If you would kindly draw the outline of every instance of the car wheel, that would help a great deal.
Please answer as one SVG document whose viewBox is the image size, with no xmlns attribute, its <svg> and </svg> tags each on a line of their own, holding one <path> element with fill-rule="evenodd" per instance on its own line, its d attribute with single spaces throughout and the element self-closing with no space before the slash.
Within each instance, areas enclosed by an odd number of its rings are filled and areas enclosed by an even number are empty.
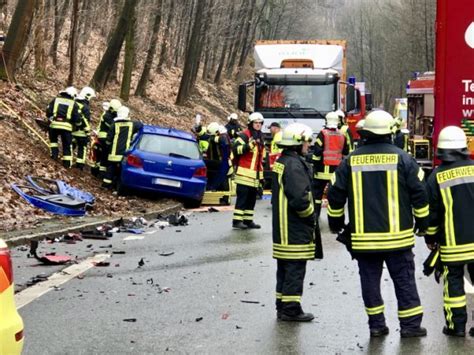
<svg viewBox="0 0 474 355">
<path fill-rule="evenodd" d="M 187 208 L 199 208 L 201 206 L 202 200 L 203 199 L 198 200 L 191 199 L 184 201 L 184 207 Z"/>
</svg>

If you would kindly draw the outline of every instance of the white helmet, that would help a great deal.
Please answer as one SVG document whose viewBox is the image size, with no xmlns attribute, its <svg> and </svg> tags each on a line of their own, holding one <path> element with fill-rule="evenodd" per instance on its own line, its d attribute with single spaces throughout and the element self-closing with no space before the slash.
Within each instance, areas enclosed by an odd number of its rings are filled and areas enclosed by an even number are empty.
<svg viewBox="0 0 474 355">
<path fill-rule="evenodd" d="M 340 109 L 336 110 L 335 112 L 342 121 L 345 117 L 345 113 Z"/>
<path fill-rule="evenodd" d="M 65 93 L 71 97 L 74 98 L 78 95 L 78 92 L 76 88 L 72 86 L 70 86 L 63 90 L 62 93 Z"/>
<path fill-rule="evenodd" d="M 438 144 L 437 149 L 462 149 L 467 148 L 467 139 L 464 131 L 460 127 L 454 126 L 450 126 L 443 128 L 440 132 L 438 139 Z"/>
<path fill-rule="evenodd" d="M 287 126 L 283 129 L 282 138 L 276 145 L 285 147 L 292 146 L 298 146 L 303 144 L 303 142 L 311 142 L 313 134 L 312 129 L 306 125 L 299 123 L 294 123 Z"/>
<path fill-rule="evenodd" d="M 118 110 L 116 119 L 120 120 L 123 119 L 128 119 L 129 117 L 130 112 L 129 108 L 125 106 L 121 106 Z"/>
<path fill-rule="evenodd" d="M 225 126 L 223 125 L 219 125 L 219 133 L 222 134 L 227 134 L 227 130 Z"/>
<path fill-rule="evenodd" d="M 121 102 L 117 99 L 112 99 L 111 101 L 110 99 L 109 108 L 113 111 L 118 112 L 118 111 L 122 106 Z"/>
<path fill-rule="evenodd" d="M 248 120 L 248 124 L 250 124 L 254 122 L 264 122 L 264 118 L 262 114 L 258 112 L 253 112 L 253 113 L 249 115 Z"/>
<path fill-rule="evenodd" d="M 219 123 L 215 122 L 211 122 L 207 127 L 207 133 L 210 135 L 216 135 L 219 131 L 220 126 Z"/>
<path fill-rule="evenodd" d="M 392 129 L 394 122 L 393 116 L 387 112 L 382 110 L 376 110 L 369 113 L 365 119 L 364 127 L 362 131 L 370 132 L 376 135 L 392 135 Z"/>
<path fill-rule="evenodd" d="M 103 110 L 105 111 L 109 110 L 110 106 L 110 103 L 108 102 L 103 102 L 102 105 Z"/>
<path fill-rule="evenodd" d="M 337 113 L 335 112 L 330 112 L 325 115 L 326 120 L 326 128 L 338 128 L 339 121 L 339 117 Z"/>
<path fill-rule="evenodd" d="M 356 127 L 355 125 L 356 130 L 360 130 L 364 128 L 365 123 L 365 119 L 361 119 L 363 120 L 359 120 L 356 125 Z"/>
<path fill-rule="evenodd" d="M 89 100 L 92 98 L 96 97 L 96 93 L 95 90 L 88 86 L 87 86 L 83 88 L 80 93 L 80 96 L 88 100 Z"/>
<path fill-rule="evenodd" d="M 238 115 L 235 113 L 231 113 L 228 117 L 228 121 L 235 120 L 239 119 L 238 118 Z"/>
</svg>

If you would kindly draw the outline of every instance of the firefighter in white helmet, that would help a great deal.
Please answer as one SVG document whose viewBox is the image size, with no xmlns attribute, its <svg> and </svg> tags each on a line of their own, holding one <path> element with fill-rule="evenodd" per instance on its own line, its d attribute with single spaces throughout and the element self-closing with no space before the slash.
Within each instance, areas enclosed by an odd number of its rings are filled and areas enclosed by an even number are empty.
<svg viewBox="0 0 474 355">
<path fill-rule="evenodd" d="M 225 126 L 226 129 L 229 136 L 231 140 L 235 139 L 242 130 L 242 128 L 238 122 L 238 116 L 236 113 L 232 113 L 227 117 L 228 121 L 228 122 Z"/>
<path fill-rule="evenodd" d="M 464 337 L 466 325 L 468 319 L 466 299 L 464 284 L 464 272 L 466 265 L 472 281 L 474 278 L 474 235 L 472 231 L 472 222 L 474 218 L 474 212 L 472 208 L 474 204 L 474 163 L 470 158 L 470 153 L 467 147 L 467 140 L 464 132 L 461 128 L 454 126 L 449 126 L 442 129 L 438 137 L 437 156 L 441 161 L 441 165 L 432 172 L 428 179 L 428 188 L 430 216 L 429 225 L 425 239 L 430 249 L 439 249 L 443 270 L 444 286 L 443 290 L 444 312 L 446 319 L 446 324 L 443 330 L 444 334 L 457 337 Z M 470 327 L 469 335 L 474 336 L 474 327 Z"/>
<path fill-rule="evenodd" d="M 254 222 L 254 210 L 256 202 L 258 190 L 264 177 L 263 172 L 263 161 L 265 154 L 265 149 L 263 136 L 261 130 L 264 122 L 264 118 L 262 114 L 257 111 L 249 115 L 247 129 L 243 130 L 233 142 L 233 150 L 234 156 L 238 158 L 238 163 L 235 176 L 236 190 L 237 198 L 233 218 L 232 227 L 238 229 L 258 229 L 262 227 Z"/>
<path fill-rule="evenodd" d="M 285 321 L 311 321 L 315 317 L 310 313 L 305 313 L 300 306 L 307 260 L 315 259 L 314 231 L 316 218 L 311 186 L 312 182 L 311 169 L 304 158 L 308 151 L 312 138 L 312 131 L 308 126 L 298 123 L 294 123 L 285 127 L 282 134 L 282 138 L 278 143 L 283 150 L 281 157 L 274 163 L 272 177 L 273 256 L 277 261 L 276 306 L 278 319 Z"/>
<path fill-rule="evenodd" d="M 209 145 L 207 151 L 207 155 L 205 160 L 207 168 L 207 176 L 208 180 L 206 189 L 212 191 L 229 191 L 230 187 L 229 179 L 233 171 L 231 159 L 231 142 L 226 130 L 225 127 L 216 122 L 211 122 L 207 127 L 207 133 L 209 137 Z"/>
<path fill-rule="evenodd" d="M 314 179 L 313 180 L 313 186 L 316 215 L 318 219 L 321 211 L 323 193 L 326 187 L 330 181 L 336 169 L 339 165 L 345 155 L 349 154 L 349 149 L 344 135 L 338 130 L 339 118 L 336 112 L 329 112 L 326 116 L 326 123 L 325 128 L 321 130 L 316 139 L 313 148 L 311 159 L 313 166 Z"/>
<path fill-rule="evenodd" d="M 408 153 L 410 153 L 409 142 L 409 131 L 406 129 L 402 128 L 403 123 L 403 119 L 400 117 L 394 117 L 394 130 L 393 128 L 394 134 L 394 144 L 401 149 Z"/>
<path fill-rule="evenodd" d="M 67 87 L 66 89 L 62 90 L 56 98 L 50 102 L 46 110 L 46 115 L 50 123 L 49 126 L 49 136 L 51 157 L 56 160 L 59 154 L 59 142 L 58 138 L 61 137 L 61 141 L 63 153 L 62 158 L 63 166 L 70 168 L 72 165 L 72 133 L 74 126 L 80 121 L 79 109 L 78 104 L 74 101 L 78 91 L 73 87 Z"/>
<path fill-rule="evenodd" d="M 75 167 L 82 170 L 86 161 L 87 153 L 87 149 L 89 142 L 89 138 L 91 131 L 90 122 L 91 118 L 90 107 L 90 100 L 96 96 L 95 90 L 90 87 L 86 86 L 81 91 L 76 97 L 76 103 L 78 104 L 79 110 L 80 119 L 74 127 L 72 134 L 74 141 L 75 148 L 77 148 L 77 154 Z"/>
<path fill-rule="evenodd" d="M 424 235 L 428 226 L 429 209 L 423 171 L 409 154 L 400 150 L 392 144 L 392 133 L 393 117 L 385 111 L 377 110 L 367 115 L 361 135 L 365 140 L 364 145 L 353 152 L 342 162 L 336 172 L 328 193 L 328 219 L 330 230 L 336 234 L 348 229 L 347 245 L 358 263 L 363 299 L 369 320 L 370 337 L 386 336 L 389 332 L 384 315 L 384 303 L 381 293 L 381 276 L 385 264 L 394 283 L 398 304 L 398 315 L 401 337 L 417 337 L 426 335 L 426 329 L 421 327 L 423 312 L 416 286 L 413 249 L 415 242 L 414 230 L 418 235 Z M 348 201 L 349 227 L 345 226 L 345 205 Z"/>
<path fill-rule="evenodd" d="M 349 153 L 353 151 L 354 149 L 354 143 L 352 135 L 348 125 L 345 113 L 340 109 L 339 109 L 335 111 L 339 118 L 339 122 L 338 127 L 341 133 L 345 136 L 346 140 L 346 144 L 348 145 Z"/>
</svg>

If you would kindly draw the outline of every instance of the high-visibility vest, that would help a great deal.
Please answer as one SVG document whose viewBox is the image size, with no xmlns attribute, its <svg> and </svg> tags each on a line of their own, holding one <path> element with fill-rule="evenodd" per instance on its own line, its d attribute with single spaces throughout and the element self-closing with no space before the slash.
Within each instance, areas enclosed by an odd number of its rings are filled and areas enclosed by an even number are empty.
<svg viewBox="0 0 474 355">
<path fill-rule="evenodd" d="M 337 166 L 341 163 L 342 159 L 342 152 L 344 148 L 344 143 L 345 139 L 343 134 L 338 131 L 323 129 L 324 142 L 323 161 L 324 165 L 333 166 Z"/>
<path fill-rule="evenodd" d="M 235 182 L 239 184 L 255 187 L 259 187 L 259 180 L 263 178 L 263 166 L 262 161 L 264 157 L 265 151 L 263 144 L 255 144 L 255 146 L 243 154 L 238 152 L 243 152 L 243 147 L 248 144 L 252 133 L 247 129 L 240 133 L 238 138 L 235 140 L 234 145 L 237 145 L 236 151 L 239 156 L 238 165 L 236 173 Z"/>
</svg>

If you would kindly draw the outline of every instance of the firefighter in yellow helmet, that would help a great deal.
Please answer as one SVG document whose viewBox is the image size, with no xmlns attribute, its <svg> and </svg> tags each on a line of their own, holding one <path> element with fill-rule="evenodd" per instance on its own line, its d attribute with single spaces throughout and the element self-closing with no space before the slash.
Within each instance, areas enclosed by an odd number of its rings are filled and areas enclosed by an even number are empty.
<svg viewBox="0 0 474 355">
<path fill-rule="evenodd" d="M 381 294 L 380 285 L 383 268 L 385 264 L 394 283 L 398 304 L 398 313 L 401 337 L 417 337 L 426 335 L 426 329 L 421 327 L 423 311 L 417 290 L 414 272 L 414 258 L 412 250 L 415 240 L 413 220 L 418 235 L 424 235 L 428 226 L 429 209 L 423 171 L 411 156 L 392 145 L 392 133 L 393 117 L 385 111 L 379 110 L 370 113 L 366 118 L 364 128 L 361 133 L 365 140 L 363 146 L 357 149 L 344 160 L 337 170 L 328 194 L 328 218 L 330 230 L 338 234 L 344 227 L 346 200 L 348 205 L 350 237 L 348 243 L 354 257 L 358 262 L 363 299 L 368 317 L 371 338 L 388 334 L 389 329 L 386 325 L 384 314 L 384 304 Z"/>
<path fill-rule="evenodd" d="M 311 321 L 315 317 L 310 313 L 305 313 L 301 306 L 301 300 L 307 260 L 315 259 L 314 231 L 316 219 L 311 184 L 312 177 L 311 168 L 306 162 L 304 158 L 308 151 L 312 137 L 312 131 L 308 126 L 297 123 L 285 126 L 279 146 L 283 149 L 281 157 L 274 163 L 272 176 L 273 256 L 277 261 L 276 306 L 278 319 L 285 321 Z"/>
<path fill-rule="evenodd" d="M 428 230 L 425 238 L 429 248 L 433 250 L 439 248 L 441 260 L 443 267 L 444 289 L 444 312 L 446 319 L 446 325 L 443 330 L 444 334 L 464 338 L 467 319 L 466 297 L 464 289 L 464 269 L 467 267 L 471 280 L 474 280 L 474 236 L 471 223 L 474 219 L 474 212 L 472 208 L 474 201 L 474 162 L 471 160 L 464 131 L 460 127 L 450 126 L 442 129 L 438 137 L 437 155 L 442 164 L 432 172 L 428 179 L 428 191 L 430 207 L 430 221 Z M 470 327 L 469 335 L 474 336 L 474 327 Z"/>
<path fill-rule="evenodd" d="M 70 168 L 72 165 L 72 135 L 73 127 L 80 121 L 79 109 L 78 104 L 74 101 L 77 95 L 77 89 L 73 87 L 68 87 L 60 92 L 58 96 L 54 100 L 50 102 L 46 110 L 46 115 L 50 123 L 49 126 L 49 134 L 51 157 L 56 160 L 59 154 L 59 147 L 58 138 L 61 137 L 61 141 L 63 153 L 62 158 L 63 166 Z"/>
<path fill-rule="evenodd" d="M 400 117 L 395 117 L 394 120 L 394 130 L 393 128 L 394 134 L 394 144 L 401 149 L 408 153 L 410 153 L 409 144 L 409 131 L 406 129 L 402 128 L 403 123 L 403 119 Z"/>
<path fill-rule="evenodd" d="M 79 109 L 80 120 L 78 122 L 74 127 L 74 132 L 73 130 L 72 135 L 75 141 L 75 145 L 77 148 L 77 155 L 75 167 L 82 170 L 86 161 L 87 153 L 87 149 L 89 142 L 89 138 L 91 131 L 90 122 L 91 118 L 90 109 L 90 100 L 96 96 L 95 90 L 90 87 L 86 86 L 81 91 L 77 96 L 75 101 L 78 105 Z"/>
<path fill-rule="evenodd" d="M 264 176 L 263 173 L 263 159 L 265 155 L 265 149 L 263 136 L 261 131 L 264 120 L 263 115 L 257 111 L 249 115 L 247 129 L 243 130 L 233 142 L 233 152 L 238 161 L 235 177 L 236 189 L 236 201 L 232 224 L 233 228 L 240 229 L 258 229 L 262 227 L 254 222 L 254 210 L 256 202 L 258 189 Z"/>
<path fill-rule="evenodd" d="M 338 130 L 339 116 L 334 112 L 329 112 L 326 116 L 326 124 L 325 128 L 321 130 L 316 139 L 313 148 L 311 159 L 313 166 L 314 177 L 313 184 L 313 188 L 315 201 L 316 215 L 318 219 L 321 211 L 323 193 L 326 187 L 331 180 L 334 172 L 341 162 L 344 156 L 349 154 L 349 147 L 347 144 L 345 136 Z"/>
</svg>

